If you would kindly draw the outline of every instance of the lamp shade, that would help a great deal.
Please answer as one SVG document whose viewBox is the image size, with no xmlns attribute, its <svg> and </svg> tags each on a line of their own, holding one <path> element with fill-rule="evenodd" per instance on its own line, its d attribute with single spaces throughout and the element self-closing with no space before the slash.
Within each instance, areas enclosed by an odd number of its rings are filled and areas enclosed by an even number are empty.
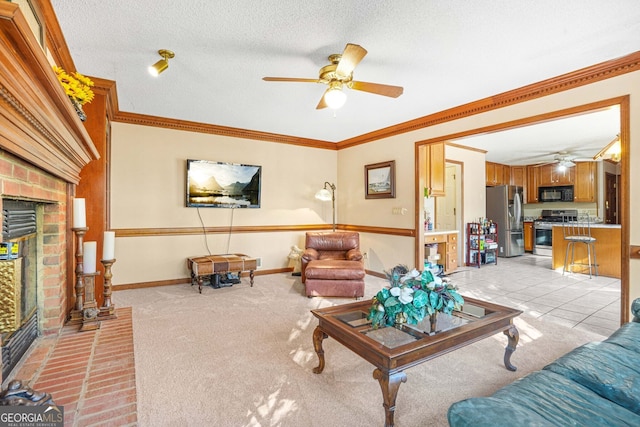
<svg viewBox="0 0 640 427">
<path fill-rule="evenodd" d="M 322 201 L 331 201 L 332 199 L 332 195 L 330 191 L 325 188 L 322 189 L 321 189 L 315 194 L 315 198 Z"/>
<path fill-rule="evenodd" d="M 336 87 L 331 87 L 333 88 L 328 89 L 324 96 L 325 102 L 329 108 L 334 109 L 338 109 L 342 107 L 346 101 L 346 95 L 340 88 Z"/>
</svg>

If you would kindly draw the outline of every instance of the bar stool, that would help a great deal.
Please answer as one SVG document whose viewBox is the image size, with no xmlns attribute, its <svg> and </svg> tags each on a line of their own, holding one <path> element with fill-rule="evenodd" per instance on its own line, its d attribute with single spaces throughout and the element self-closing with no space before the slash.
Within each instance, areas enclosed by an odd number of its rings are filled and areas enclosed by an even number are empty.
<svg viewBox="0 0 640 427">
<path fill-rule="evenodd" d="M 563 269 L 563 276 L 567 269 L 573 273 L 573 266 L 578 265 L 585 266 L 585 263 L 575 263 L 575 244 L 583 244 L 586 246 L 589 271 L 589 277 L 592 278 L 592 265 L 594 268 L 596 277 L 598 275 L 596 258 L 595 245 L 596 239 L 591 236 L 590 222 L 588 214 L 585 218 L 580 220 L 569 217 L 563 216 L 563 233 L 564 239 L 567 243 L 565 258 Z M 571 261 L 568 265 L 568 258 L 571 250 Z M 593 255 L 593 264 L 591 260 Z"/>
</svg>

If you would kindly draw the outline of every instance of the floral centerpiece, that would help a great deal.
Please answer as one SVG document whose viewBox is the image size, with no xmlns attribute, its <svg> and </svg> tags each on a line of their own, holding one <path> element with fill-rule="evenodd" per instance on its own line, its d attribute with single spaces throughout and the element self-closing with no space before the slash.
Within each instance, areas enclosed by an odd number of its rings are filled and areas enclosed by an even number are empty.
<svg viewBox="0 0 640 427">
<path fill-rule="evenodd" d="M 53 68 L 55 73 L 65 92 L 72 102 L 82 120 L 87 119 L 82 109 L 82 105 L 91 102 L 94 98 L 94 93 L 91 87 L 94 86 L 94 82 L 85 76 L 77 72 L 68 73 L 60 67 L 54 66 Z"/>
<path fill-rule="evenodd" d="M 423 320 L 427 314 L 431 317 L 432 329 L 438 312 L 449 314 L 454 310 L 459 310 L 465 302 L 458 292 L 457 288 L 445 279 L 433 275 L 430 270 L 425 270 L 421 273 L 415 269 L 410 271 L 405 265 L 398 265 L 385 273 L 390 283 L 390 288 L 384 288 L 375 295 L 367 318 L 372 321 L 372 326 L 376 328 L 383 326 L 392 326 L 397 323 L 417 324 Z"/>
</svg>

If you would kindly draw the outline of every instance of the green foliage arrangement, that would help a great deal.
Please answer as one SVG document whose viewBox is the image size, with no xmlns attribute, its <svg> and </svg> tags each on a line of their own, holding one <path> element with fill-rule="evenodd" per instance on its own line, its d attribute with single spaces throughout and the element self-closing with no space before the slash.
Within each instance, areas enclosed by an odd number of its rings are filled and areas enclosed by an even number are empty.
<svg viewBox="0 0 640 427">
<path fill-rule="evenodd" d="M 372 327 L 391 326 L 397 323 L 403 323 L 416 324 L 423 320 L 426 315 L 430 315 L 440 312 L 451 314 L 453 310 L 460 310 L 464 303 L 463 299 L 457 291 L 457 287 L 426 270 L 421 273 L 417 269 L 410 270 L 404 265 L 398 265 L 385 272 L 391 287 L 380 290 L 373 299 L 372 305 L 369 311 L 368 320 L 372 320 Z"/>
</svg>

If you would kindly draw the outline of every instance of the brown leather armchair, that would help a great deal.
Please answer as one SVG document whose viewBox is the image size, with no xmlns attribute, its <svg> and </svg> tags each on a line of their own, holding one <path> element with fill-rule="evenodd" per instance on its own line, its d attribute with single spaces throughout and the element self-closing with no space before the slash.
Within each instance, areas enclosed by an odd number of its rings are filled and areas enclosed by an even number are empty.
<svg viewBox="0 0 640 427">
<path fill-rule="evenodd" d="M 305 286 L 307 296 L 340 296 L 357 298 L 364 296 L 364 280 L 365 274 L 362 254 L 359 248 L 359 234 L 355 232 L 306 232 L 305 250 L 302 256 L 301 269 L 301 278 Z"/>
</svg>

